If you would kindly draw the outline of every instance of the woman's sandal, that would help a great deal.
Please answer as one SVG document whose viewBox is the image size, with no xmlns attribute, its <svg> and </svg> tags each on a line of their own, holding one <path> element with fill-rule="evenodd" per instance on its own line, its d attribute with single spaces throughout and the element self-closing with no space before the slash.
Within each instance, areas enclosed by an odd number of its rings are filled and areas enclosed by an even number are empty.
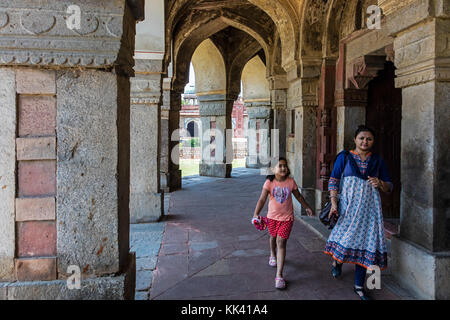
<svg viewBox="0 0 450 320">
<path fill-rule="evenodd" d="M 332 266 L 332 274 L 334 278 L 338 278 L 341 275 L 342 271 L 342 264 L 340 264 L 336 262 L 334 262 L 334 264 Z"/>
<path fill-rule="evenodd" d="M 372 300 L 366 293 L 364 289 L 362 288 L 360 288 L 354 287 L 354 292 L 359 296 L 361 300 Z"/>
<path fill-rule="evenodd" d="M 274 267 L 276 267 L 277 266 L 276 257 L 272 257 L 272 255 L 269 259 L 269 266 Z"/>
<path fill-rule="evenodd" d="M 281 277 L 276 277 L 275 280 L 275 288 L 278 289 L 285 289 L 286 285 L 285 280 Z"/>
</svg>

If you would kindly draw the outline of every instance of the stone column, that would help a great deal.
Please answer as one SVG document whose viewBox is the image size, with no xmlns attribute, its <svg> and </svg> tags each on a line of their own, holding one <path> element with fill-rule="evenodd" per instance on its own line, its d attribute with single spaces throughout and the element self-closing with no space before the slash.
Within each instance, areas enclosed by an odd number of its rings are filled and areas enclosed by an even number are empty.
<svg viewBox="0 0 450 320">
<path fill-rule="evenodd" d="M 328 183 L 331 173 L 331 167 L 335 154 L 334 146 L 335 140 L 335 122 L 332 121 L 333 117 L 334 106 L 336 71 L 336 59 L 331 57 L 329 58 L 324 58 L 322 66 L 319 91 L 319 103 L 317 117 L 317 153 L 316 176 L 316 207 L 319 211 L 328 199 Z"/>
<path fill-rule="evenodd" d="M 294 163 L 291 163 L 291 170 L 303 196 L 313 209 L 315 208 L 316 178 L 316 129 L 318 98 L 318 86 L 321 63 L 321 60 L 316 60 L 309 58 L 304 61 L 302 65 L 294 64 L 291 67 L 291 71 L 288 72 L 288 80 L 290 84 L 288 91 L 288 109 L 295 109 L 295 137 L 294 146 L 295 150 Z M 297 201 L 294 201 L 294 207 L 296 214 L 305 216 L 306 212 Z M 297 74 L 297 78 L 293 77 Z"/>
<path fill-rule="evenodd" d="M 138 59 L 136 62 L 136 75 L 131 82 L 131 132 L 130 137 L 131 141 L 130 152 L 131 157 L 130 166 L 130 223 L 156 222 L 164 215 L 163 200 L 163 194 L 160 189 L 160 123 L 161 114 L 160 110 L 162 89 L 161 88 L 162 78 L 161 74 L 162 68 L 162 60 L 148 60 Z"/>
<path fill-rule="evenodd" d="M 401 165 L 401 182 L 402 180 L 400 231 L 399 236 L 392 239 L 392 268 L 394 277 L 406 287 L 414 291 L 421 298 L 450 300 L 450 238 L 449 229 L 450 219 L 448 205 L 450 198 L 449 176 L 450 136 L 448 125 L 450 118 L 450 66 L 450 1 L 413 1 L 410 5 L 397 10 L 388 17 L 388 26 L 395 37 L 394 46 L 397 71 L 396 86 L 402 88 L 403 102 L 402 110 Z"/>
<path fill-rule="evenodd" d="M 181 189 L 182 185 L 182 173 L 179 167 L 179 138 L 181 101 L 181 95 L 184 89 L 185 88 L 172 88 L 170 91 L 170 108 L 168 111 L 168 151 L 167 148 L 168 162 L 167 187 L 171 193 L 172 192 Z"/>
<path fill-rule="evenodd" d="M 248 116 L 248 135 L 247 139 L 248 151 L 248 155 L 246 158 L 246 168 L 261 168 L 270 166 L 271 154 L 271 130 L 272 126 L 270 101 L 254 101 L 252 102 L 246 101 L 245 104 Z"/>
<path fill-rule="evenodd" d="M 202 147 L 201 162 L 199 166 L 199 171 L 201 176 L 206 176 L 227 178 L 231 177 L 233 155 L 232 144 L 232 132 L 231 115 L 233 106 L 235 99 L 229 98 L 223 94 L 198 95 L 199 106 L 199 111 L 202 125 L 201 128 L 201 143 Z"/>
<path fill-rule="evenodd" d="M 282 76 L 274 76 L 269 79 L 269 83 L 271 92 L 271 100 L 273 112 L 273 129 L 278 130 L 278 146 L 279 156 L 283 157 L 287 157 L 287 130 L 286 132 L 287 124 L 287 89 L 288 85 L 286 79 L 286 75 Z"/>
<path fill-rule="evenodd" d="M 168 185 L 169 179 L 169 163 L 170 159 L 169 146 L 169 120 L 170 100 L 171 78 L 164 78 L 162 88 L 163 86 L 163 100 L 161 108 L 161 120 L 160 124 L 161 128 L 160 132 L 161 132 L 160 144 L 161 148 L 160 153 L 160 183 L 161 189 L 165 192 L 171 192 Z"/>
<path fill-rule="evenodd" d="M 125 0 L 112 2 L 84 1 L 80 29 L 70 29 L 67 25 L 67 8 L 73 1 L 41 2 L 39 10 L 31 1 L 19 0 L 0 3 L 0 108 L 2 116 L 0 128 L 0 281 L 15 281 L 0 284 L 1 290 L 7 289 L 7 294 L 0 296 L 6 299 L 120 299 L 134 298 L 135 256 L 129 252 L 130 78 L 133 74 L 133 59 L 136 18 Z M 65 279 L 72 275 L 71 267 L 81 272 L 81 288 L 70 290 Z"/>
</svg>

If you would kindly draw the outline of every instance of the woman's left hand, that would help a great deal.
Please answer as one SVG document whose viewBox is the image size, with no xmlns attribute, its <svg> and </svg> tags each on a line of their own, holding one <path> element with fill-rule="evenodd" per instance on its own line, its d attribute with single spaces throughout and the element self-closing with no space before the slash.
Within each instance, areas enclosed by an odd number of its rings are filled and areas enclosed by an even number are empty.
<svg viewBox="0 0 450 320">
<path fill-rule="evenodd" d="M 381 180 L 375 177 L 368 177 L 368 180 L 371 185 L 376 188 L 380 188 L 382 187 L 382 183 Z"/>
<path fill-rule="evenodd" d="M 311 217 L 312 216 L 314 216 L 314 214 L 311 208 L 307 208 L 306 211 L 307 215 Z"/>
</svg>

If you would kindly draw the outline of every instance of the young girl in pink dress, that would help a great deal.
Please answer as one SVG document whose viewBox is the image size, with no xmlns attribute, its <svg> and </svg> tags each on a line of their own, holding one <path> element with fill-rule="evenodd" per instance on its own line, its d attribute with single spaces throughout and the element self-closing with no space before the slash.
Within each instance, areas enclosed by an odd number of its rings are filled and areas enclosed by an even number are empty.
<svg viewBox="0 0 450 320">
<path fill-rule="evenodd" d="M 280 157 L 278 162 L 273 170 L 275 175 L 267 176 L 261 195 L 257 203 L 254 213 L 254 218 L 259 218 L 260 212 L 264 206 L 268 195 L 269 196 L 268 217 L 268 228 L 270 236 L 270 252 L 269 265 L 273 267 L 277 267 L 277 271 L 275 281 L 275 287 L 278 289 L 283 289 L 287 286 L 283 276 L 283 270 L 286 252 L 286 244 L 292 229 L 294 221 L 294 212 L 293 208 L 292 195 L 299 201 L 309 216 L 313 216 L 313 211 L 299 192 L 298 187 L 294 180 L 290 176 L 290 171 L 285 158 Z"/>
</svg>

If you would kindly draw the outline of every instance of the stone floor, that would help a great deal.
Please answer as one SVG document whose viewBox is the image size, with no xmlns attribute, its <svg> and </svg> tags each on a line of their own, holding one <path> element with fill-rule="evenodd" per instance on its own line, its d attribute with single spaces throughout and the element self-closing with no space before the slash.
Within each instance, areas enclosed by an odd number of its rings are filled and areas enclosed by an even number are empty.
<svg viewBox="0 0 450 320">
<path fill-rule="evenodd" d="M 183 190 L 170 194 L 170 207 L 164 221 L 159 223 L 134 225 L 131 228 L 131 250 L 137 253 L 137 284 L 136 299 L 173 299 L 180 300 L 187 299 L 262 300 L 271 299 L 320 300 L 325 299 L 358 300 L 352 289 L 354 265 L 344 265 L 341 279 L 334 279 L 330 274 L 330 258 L 322 253 L 325 244 L 324 238 L 307 227 L 304 222 L 296 221 L 287 246 L 287 254 L 284 275 L 287 282 L 287 289 L 281 291 L 274 288 L 275 269 L 268 266 L 269 247 L 267 231 L 257 231 L 250 221 L 265 178 L 256 169 L 234 169 L 231 179 L 214 178 L 193 176 L 183 179 Z M 394 300 L 402 298 L 384 285 L 382 276 L 382 290 L 373 290 L 370 294 L 376 299 Z M 263 213 L 267 211 L 267 203 Z"/>
</svg>

